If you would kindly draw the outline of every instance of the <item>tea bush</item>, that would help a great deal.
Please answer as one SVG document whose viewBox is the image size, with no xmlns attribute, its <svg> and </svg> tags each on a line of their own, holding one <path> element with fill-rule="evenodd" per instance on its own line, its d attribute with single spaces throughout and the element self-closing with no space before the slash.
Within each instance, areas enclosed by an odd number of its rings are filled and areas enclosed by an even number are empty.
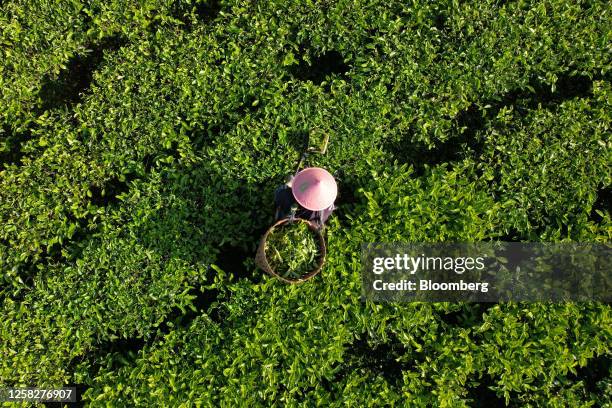
<svg viewBox="0 0 612 408">
<path fill-rule="evenodd" d="M 180 0 L 45 1 L 8 0 L 0 3 L 0 385 L 77 385 L 90 406 L 394 406 L 606 406 L 610 401 L 610 306 L 598 303 L 412 304 L 374 304 L 361 301 L 360 247 L 363 242 L 417 242 L 503 240 L 609 242 L 612 232 L 610 216 L 611 24 L 608 2 L 555 0 L 498 2 L 412 1 L 222 1 Z M 327 167 L 339 182 L 338 207 L 327 228 L 328 256 L 322 273 L 309 283 L 289 287 L 255 269 L 253 259 L 259 237 L 272 222 L 272 192 L 292 169 L 313 130 L 330 135 L 328 154 L 310 157 L 309 164 Z"/>
</svg>

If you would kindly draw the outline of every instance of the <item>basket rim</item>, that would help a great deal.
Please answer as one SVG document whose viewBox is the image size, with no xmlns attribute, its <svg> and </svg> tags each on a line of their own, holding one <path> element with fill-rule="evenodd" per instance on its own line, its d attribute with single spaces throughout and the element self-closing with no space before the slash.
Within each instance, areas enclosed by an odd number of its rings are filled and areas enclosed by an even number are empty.
<svg viewBox="0 0 612 408">
<path fill-rule="evenodd" d="M 285 218 L 277 221 L 267 229 L 260 241 L 256 257 L 256 262 L 259 267 L 272 276 L 286 283 L 293 284 L 299 284 L 311 279 L 320 272 L 325 262 L 326 254 L 326 245 L 324 237 L 320 228 L 319 228 L 311 221 L 298 217 L 293 219 Z M 318 264 L 313 270 L 299 278 L 291 279 L 284 277 L 279 274 L 269 265 L 265 251 L 265 246 L 268 237 L 272 230 L 279 226 L 295 222 L 301 222 L 306 223 L 309 228 L 316 236 L 319 242 L 319 249 Z"/>
</svg>

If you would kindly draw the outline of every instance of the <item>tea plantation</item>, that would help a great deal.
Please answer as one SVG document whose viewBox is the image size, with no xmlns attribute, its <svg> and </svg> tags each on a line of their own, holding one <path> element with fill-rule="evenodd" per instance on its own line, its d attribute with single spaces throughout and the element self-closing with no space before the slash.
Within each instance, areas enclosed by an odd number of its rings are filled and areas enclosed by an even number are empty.
<svg viewBox="0 0 612 408">
<path fill-rule="evenodd" d="M 0 386 L 75 386 L 86 406 L 314 407 L 419 406 L 462 407 L 528 406 L 581 407 L 612 406 L 612 317 L 609 303 L 427 303 L 377 304 L 361 301 L 360 245 L 367 242 L 575 241 L 611 242 L 612 10 L 605 0 L 494 1 L 418 0 L 312 0 L 232 1 L 168 0 L 4 0 L 0 10 Z M 262 273 L 252 262 L 259 237 L 273 221 L 273 191 L 292 170 L 311 132 L 325 132 L 331 137 L 327 155 L 312 156 L 309 164 L 327 168 L 336 177 L 341 191 L 327 229 L 328 259 L 321 274 L 301 285 L 287 285 Z"/>
</svg>

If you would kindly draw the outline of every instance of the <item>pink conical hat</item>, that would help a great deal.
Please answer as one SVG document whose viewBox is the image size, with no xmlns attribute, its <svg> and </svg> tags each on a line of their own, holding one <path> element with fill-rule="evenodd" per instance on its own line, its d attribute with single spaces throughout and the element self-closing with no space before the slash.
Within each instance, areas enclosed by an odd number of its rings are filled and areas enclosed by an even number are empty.
<svg viewBox="0 0 612 408">
<path fill-rule="evenodd" d="M 331 206 L 335 201 L 337 194 L 337 185 L 333 176 L 327 171 L 321 168 L 311 167 L 300 171 L 294 178 L 292 182 L 292 190 L 295 200 L 303 207 L 312 211 L 317 211 L 325 209 Z"/>
</svg>

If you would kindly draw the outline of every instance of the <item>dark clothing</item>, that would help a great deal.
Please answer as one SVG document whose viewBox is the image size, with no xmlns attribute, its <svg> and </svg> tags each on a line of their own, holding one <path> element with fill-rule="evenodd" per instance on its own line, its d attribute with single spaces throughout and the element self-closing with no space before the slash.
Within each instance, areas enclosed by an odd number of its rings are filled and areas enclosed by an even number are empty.
<svg viewBox="0 0 612 408">
<path fill-rule="evenodd" d="M 293 195 L 291 188 L 285 184 L 280 186 L 275 190 L 274 197 L 274 201 L 276 209 L 276 221 L 282 219 L 291 217 L 291 210 L 292 206 L 298 207 L 294 217 L 312 221 L 321 226 L 325 223 L 331 214 L 334 208 L 333 203 L 329 208 L 319 211 L 312 211 L 304 208 L 298 204 Z"/>
<path fill-rule="evenodd" d="M 292 193 L 291 188 L 286 185 L 281 185 L 275 190 L 274 197 L 274 203 L 277 210 L 277 220 L 287 218 L 290 216 L 292 206 L 299 206 L 295 200 Z M 297 211 L 296 214 L 297 217 Z"/>
</svg>

